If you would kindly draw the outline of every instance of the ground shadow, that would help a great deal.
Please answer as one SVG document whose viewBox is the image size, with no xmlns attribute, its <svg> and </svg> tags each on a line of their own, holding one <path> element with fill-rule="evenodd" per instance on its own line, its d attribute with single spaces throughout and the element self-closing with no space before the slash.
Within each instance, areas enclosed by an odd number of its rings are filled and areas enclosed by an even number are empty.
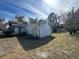
<svg viewBox="0 0 79 59">
<path fill-rule="evenodd" d="M 73 34 L 72 35 L 72 36 L 79 37 L 79 34 L 75 33 Z"/>
<path fill-rule="evenodd" d="M 0 35 L 0 39 L 3 38 L 7 38 L 16 37 L 16 35 L 2 35 L 1 37 Z"/>
<path fill-rule="evenodd" d="M 67 32 L 63 29 L 59 29 L 55 32 L 58 33 L 64 33 Z"/>
<path fill-rule="evenodd" d="M 27 37 L 29 36 L 17 36 L 18 40 L 25 51 L 31 50 L 39 47 L 44 45 L 48 43 L 56 37 L 53 37 L 51 36 L 39 39 L 40 38 L 33 38 L 31 39 Z"/>
</svg>

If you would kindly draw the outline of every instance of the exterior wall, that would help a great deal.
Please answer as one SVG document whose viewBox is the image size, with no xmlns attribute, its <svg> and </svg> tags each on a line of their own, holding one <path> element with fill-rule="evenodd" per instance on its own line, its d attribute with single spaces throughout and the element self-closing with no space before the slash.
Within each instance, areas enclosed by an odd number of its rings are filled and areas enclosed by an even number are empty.
<svg viewBox="0 0 79 59">
<path fill-rule="evenodd" d="M 40 38 L 48 36 L 52 35 L 51 34 L 51 28 L 47 23 L 43 23 L 45 24 L 40 25 L 39 30 L 39 34 Z"/>
<path fill-rule="evenodd" d="M 24 29 L 22 30 L 27 33 L 28 31 L 28 25 L 25 25 Z"/>
<path fill-rule="evenodd" d="M 19 32 L 19 28 L 18 27 L 14 27 L 14 31 L 17 35 Z"/>
<path fill-rule="evenodd" d="M 25 27 L 27 26 L 23 25 L 25 26 L 20 26 L 16 25 L 12 27 L 14 27 L 14 32 L 17 34 L 23 32 L 27 31 L 26 30 Z"/>
<path fill-rule="evenodd" d="M 25 31 L 25 26 L 24 26 L 22 27 L 21 28 L 21 32 L 25 32 L 26 30 Z"/>
<path fill-rule="evenodd" d="M 42 24 L 38 25 L 40 24 L 34 24 L 28 25 L 27 29 L 29 30 L 27 31 L 29 35 L 30 34 L 34 36 L 39 36 L 40 38 L 48 36 L 52 35 L 51 34 L 51 28 L 49 24 L 47 23 Z"/>
<path fill-rule="evenodd" d="M 28 35 L 29 34 L 30 34 L 34 36 L 37 36 L 37 33 L 38 29 L 37 31 L 38 27 L 37 24 L 29 24 L 27 28 Z"/>
<path fill-rule="evenodd" d="M 28 24 L 27 29 L 28 34 L 32 34 L 32 25 L 29 25 Z"/>
<path fill-rule="evenodd" d="M 0 30 L 5 30 L 6 24 L 0 23 Z"/>
</svg>

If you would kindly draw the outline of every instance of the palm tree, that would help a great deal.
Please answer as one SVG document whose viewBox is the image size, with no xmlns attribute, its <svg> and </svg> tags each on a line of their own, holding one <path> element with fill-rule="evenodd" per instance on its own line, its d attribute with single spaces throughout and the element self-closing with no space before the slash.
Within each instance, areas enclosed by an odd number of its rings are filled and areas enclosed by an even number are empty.
<svg viewBox="0 0 79 59">
<path fill-rule="evenodd" d="M 21 24 L 21 23 L 25 22 L 23 21 L 24 17 L 25 16 L 15 16 L 15 19 L 17 19 L 17 22 Z"/>
</svg>

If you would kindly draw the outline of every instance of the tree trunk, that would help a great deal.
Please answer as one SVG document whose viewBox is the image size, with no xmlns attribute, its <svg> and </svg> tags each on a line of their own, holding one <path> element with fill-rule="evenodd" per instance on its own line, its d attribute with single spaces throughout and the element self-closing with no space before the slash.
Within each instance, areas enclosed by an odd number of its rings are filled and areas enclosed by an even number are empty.
<svg viewBox="0 0 79 59">
<path fill-rule="evenodd" d="M 70 35 L 72 35 L 72 32 L 69 32 Z"/>
</svg>

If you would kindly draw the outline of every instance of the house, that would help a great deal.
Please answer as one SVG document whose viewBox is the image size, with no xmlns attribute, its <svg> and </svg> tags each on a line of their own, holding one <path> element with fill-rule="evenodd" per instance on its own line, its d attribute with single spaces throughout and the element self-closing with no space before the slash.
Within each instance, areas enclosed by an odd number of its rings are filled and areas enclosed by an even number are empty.
<svg viewBox="0 0 79 59">
<path fill-rule="evenodd" d="M 37 36 L 41 38 L 48 36 L 49 36 L 53 33 L 51 33 L 51 28 L 47 21 L 45 20 L 39 20 L 38 22 L 34 23 L 32 23 L 28 24 L 27 29 L 28 34 L 30 34 L 34 36 Z"/>
<path fill-rule="evenodd" d="M 5 26 L 7 26 L 1 22 L 0 23 L 0 35 L 3 35 L 3 30 L 5 30 Z"/>
<path fill-rule="evenodd" d="M 24 32 L 25 32 L 25 26 L 27 25 L 23 24 L 17 24 L 19 23 L 15 24 L 12 24 L 13 28 L 14 28 L 14 32 L 17 34 Z"/>
<path fill-rule="evenodd" d="M 3 30 L 4 29 L 6 25 L 2 23 L 0 23 L 0 30 Z"/>
<path fill-rule="evenodd" d="M 25 27 L 27 27 L 26 23 L 27 24 L 26 22 L 23 23 L 19 22 L 21 23 L 9 21 L 8 22 L 4 21 L 2 22 L 0 22 L 0 34 L 1 36 L 3 32 L 5 34 L 11 32 L 12 30 L 12 34 L 15 33 L 13 34 L 18 34 L 23 32 L 27 32 L 26 31 Z"/>
<path fill-rule="evenodd" d="M 0 22 L 0 35 L 5 35 L 5 32 L 7 32 L 10 26 L 9 26 L 8 22 L 4 21 L 2 22 Z"/>
<path fill-rule="evenodd" d="M 0 30 L 4 30 L 4 28 L 6 32 L 6 28 L 8 31 L 11 31 L 16 34 L 17 34 L 25 32 L 28 34 L 32 35 L 33 36 L 43 38 L 44 37 L 52 35 L 51 34 L 51 28 L 47 21 L 45 20 L 41 20 L 37 21 L 29 23 L 20 23 L 22 22 L 18 23 L 19 22 L 14 23 L 10 22 L 6 23 L 0 23 Z M 7 25 L 7 26 L 6 27 L 6 25 Z"/>
</svg>

